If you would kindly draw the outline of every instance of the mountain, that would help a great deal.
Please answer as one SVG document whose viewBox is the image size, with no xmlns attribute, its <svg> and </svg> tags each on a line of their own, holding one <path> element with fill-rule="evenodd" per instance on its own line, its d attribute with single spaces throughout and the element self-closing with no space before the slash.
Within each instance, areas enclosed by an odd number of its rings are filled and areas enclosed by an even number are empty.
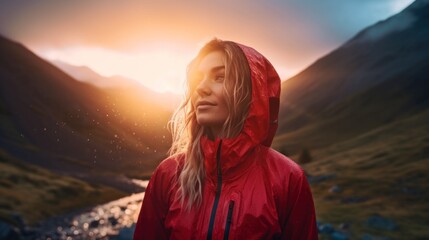
<svg viewBox="0 0 429 240">
<path fill-rule="evenodd" d="M 429 154 L 429 44 L 429 0 L 417 0 L 400 13 L 363 30 L 343 45 L 318 60 L 303 71 L 282 84 L 282 91 L 279 127 L 273 146 L 301 164 L 310 182 L 316 208 L 320 229 L 334 228 L 330 234 L 319 234 L 321 239 L 335 238 L 356 239 L 426 239 L 429 234 L 427 226 L 429 222 L 428 212 Z"/>
<path fill-rule="evenodd" d="M 282 88 L 280 118 L 278 134 L 274 144 L 277 148 L 292 154 L 296 153 L 303 148 L 319 148 L 343 141 L 382 125 L 428 108 L 429 104 L 428 84 L 429 74 L 429 27 L 429 2 L 425 0 L 417 0 L 401 12 L 383 21 L 377 23 L 361 31 L 353 38 L 340 47 L 320 59 L 300 73 L 284 82 Z"/>
<path fill-rule="evenodd" d="M 101 89 L 87 83 L 78 81 L 37 56 L 20 44 L 0 36 L 0 137 L 0 148 L 15 158 L 61 173 L 126 189 L 127 184 L 115 182 L 114 176 L 149 176 L 157 164 L 164 158 L 169 145 L 169 134 L 165 127 L 172 112 L 159 104 L 153 98 L 140 101 L 142 97 L 139 92 L 133 91 L 127 92 Z"/>
<path fill-rule="evenodd" d="M 124 87 L 128 86 L 135 87 L 139 85 L 136 81 L 119 76 L 113 76 L 109 77 L 103 76 L 99 74 L 90 68 L 86 66 L 76 66 L 59 60 L 55 60 L 50 62 L 51 63 L 77 80 L 89 83 L 101 88 L 118 87 Z"/>
<path fill-rule="evenodd" d="M 180 102 L 180 96 L 175 94 L 169 93 L 160 93 L 150 90 L 139 83 L 135 80 L 124 77 L 119 75 L 115 76 L 106 77 L 99 74 L 90 68 L 86 66 L 78 66 L 72 65 L 58 60 L 56 61 L 52 61 L 53 64 L 77 80 L 91 84 L 108 91 L 116 92 L 120 92 L 124 95 L 128 95 L 130 91 L 134 93 L 142 99 L 137 101 L 150 101 L 153 99 L 157 99 L 157 104 L 163 107 L 172 111 L 178 107 L 178 102 Z"/>
</svg>

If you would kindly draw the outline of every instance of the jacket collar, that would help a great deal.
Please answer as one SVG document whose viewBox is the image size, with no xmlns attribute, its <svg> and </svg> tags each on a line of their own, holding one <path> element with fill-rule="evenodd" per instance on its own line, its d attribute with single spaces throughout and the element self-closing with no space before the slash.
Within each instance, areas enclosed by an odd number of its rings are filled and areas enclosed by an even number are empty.
<svg viewBox="0 0 429 240">
<path fill-rule="evenodd" d="M 240 172 L 244 171 L 251 163 L 251 159 L 249 157 L 255 148 L 257 144 L 253 144 L 243 135 L 235 138 L 228 138 L 211 140 L 205 136 L 201 138 L 201 145 L 204 156 L 205 165 L 207 176 L 215 181 L 217 174 L 217 159 L 219 156 L 219 162 L 222 176 L 224 180 L 230 179 L 237 175 L 237 171 Z M 218 156 L 218 151 L 221 153 Z"/>
</svg>

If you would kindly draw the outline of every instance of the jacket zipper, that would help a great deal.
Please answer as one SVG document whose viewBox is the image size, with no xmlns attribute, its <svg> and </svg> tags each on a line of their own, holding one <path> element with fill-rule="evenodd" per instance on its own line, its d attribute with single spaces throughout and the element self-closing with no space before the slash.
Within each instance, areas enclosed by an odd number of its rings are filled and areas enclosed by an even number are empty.
<svg viewBox="0 0 429 240">
<path fill-rule="evenodd" d="M 226 223 L 224 235 L 224 239 L 227 240 L 228 240 L 229 236 L 230 226 L 232 221 L 232 217 L 234 205 L 234 201 L 230 201 L 228 209 L 228 211 Z"/>
<path fill-rule="evenodd" d="M 214 222 L 217 209 L 221 192 L 222 182 L 221 166 L 220 165 L 221 148 L 222 140 L 220 140 L 219 146 L 218 146 L 216 158 L 217 162 L 217 186 L 215 198 L 211 214 L 210 219 L 208 231 L 207 240 L 211 240 L 212 239 L 213 229 Z"/>
</svg>

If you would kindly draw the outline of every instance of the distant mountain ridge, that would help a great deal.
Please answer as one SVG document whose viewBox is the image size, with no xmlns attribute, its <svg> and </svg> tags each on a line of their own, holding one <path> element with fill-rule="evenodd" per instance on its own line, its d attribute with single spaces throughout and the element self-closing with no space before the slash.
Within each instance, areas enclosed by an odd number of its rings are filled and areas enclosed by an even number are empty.
<svg viewBox="0 0 429 240">
<path fill-rule="evenodd" d="M 101 88 L 122 87 L 135 87 L 141 84 L 133 80 L 124 77 L 118 76 L 111 76 L 109 77 L 101 75 L 90 68 L 86 66 L 77 66 L 58 60 L 49 61 L 63 71 L 71 76 L 77 80 L 89 83 Z"/>
<path fill-rule="evenodd" d="M 180 96 L 172 93 L 159 93 L 151 90 L 145 87 L 139 83 L 135 80 L 124 77 L 119 75 L 107 77 L 108 76 L 103 76 L 86 66 L 77 66 L 73 65 L 60 61 L 52 61 L 52 63 L 68 74 L 73 77 L 77 80 L 85 82 L 96 86 L 108 91 L 125 92 L 123 93 L 135 92 L 136 95 L 141 96 L 141 101 L 150 101 L 153 99 L 157 99 L 157 104 L 163 106 L 163 107 L 172 111 L 176 109 L 180 100 Z"/>
<path fill-rule="evenodd" d="M 429 0 L 417 0 L 401 12 L 389 18 L 363 30 L 349 41 L 329 54 L 321 58 L 306 69 L 282 84 L 282 91 L 279 129 L 275 143 L 276 148 L 283 148 L 287 152 L 296 152 L 305 146 L 317 148 L 345 140 L 398 118 L 418 112 L 428 108 L 429 104 L 428 84 L 429 74 L 429 23 Z"/>
</svg>

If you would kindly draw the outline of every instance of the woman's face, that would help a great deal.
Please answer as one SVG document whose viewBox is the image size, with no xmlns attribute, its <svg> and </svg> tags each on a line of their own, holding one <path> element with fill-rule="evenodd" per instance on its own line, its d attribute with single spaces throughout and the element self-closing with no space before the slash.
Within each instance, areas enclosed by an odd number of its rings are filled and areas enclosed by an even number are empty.
<svg viewBox="0 0 429 240">
<path fill-rule="evenodd" d="M 196 67 L 195 78 L 196 76 L 196 89 L 193 95 L 192 101 L 196 111 L 196 119 L 199 124 L 208 128 L 214 137 L 219 136 L 222 129 L 223 125 L 227 118 L 229 113 L 225 99 L 224 89 L 225 73 L 224 53 L 220 51 L 214 51 L 204 56 Z"/>
</svg>

